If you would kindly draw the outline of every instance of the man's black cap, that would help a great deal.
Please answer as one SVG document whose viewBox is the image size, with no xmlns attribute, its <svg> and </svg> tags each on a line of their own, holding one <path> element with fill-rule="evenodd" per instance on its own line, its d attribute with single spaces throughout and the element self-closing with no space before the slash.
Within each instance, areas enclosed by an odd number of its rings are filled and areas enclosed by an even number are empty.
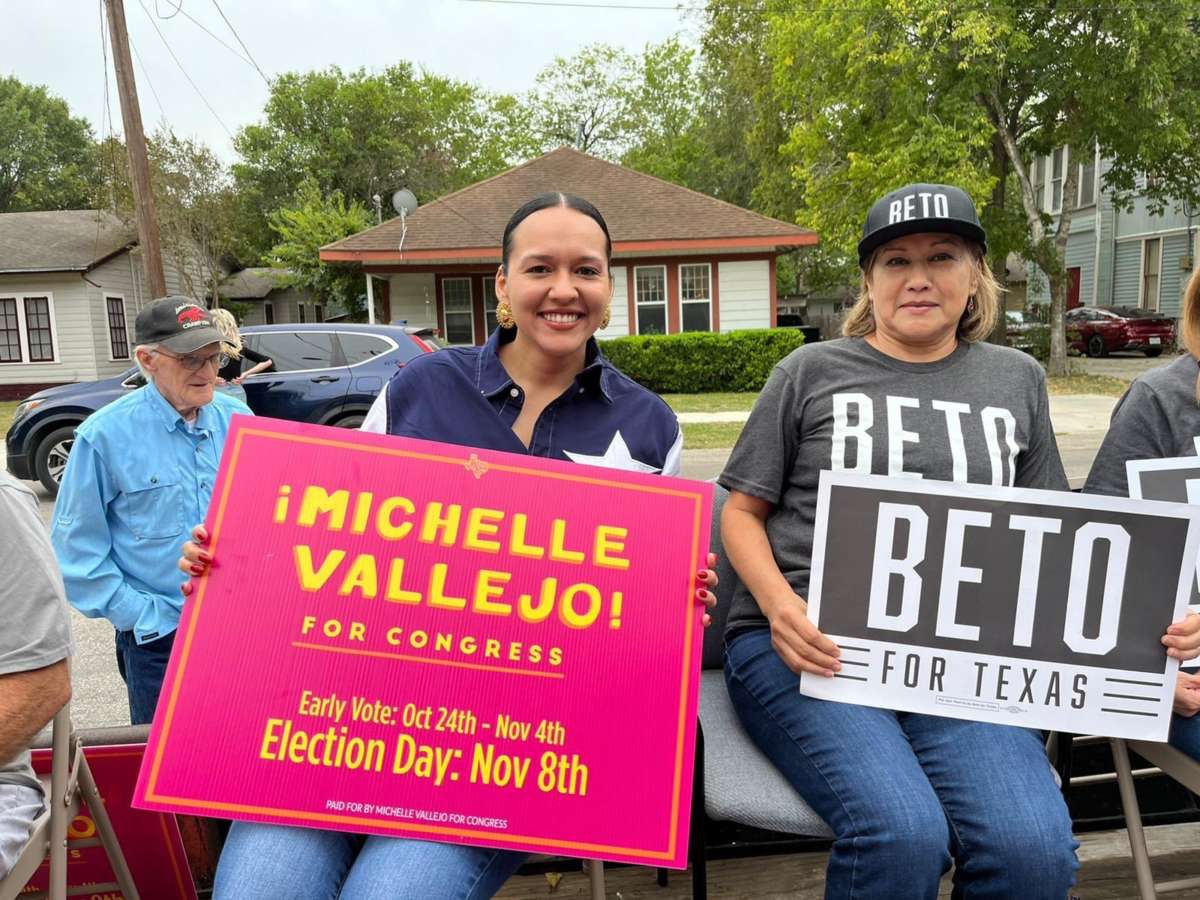
<svg viewBox="0 0 1200 900">
<path fill-rule="evenodd" d="M 940 232 L 955 234 L 978 243 L 986 254 L 986 233 L 981 225 L 974 205 L 968 194 L 958 187 L 948 185 L 920 183 L 906 186 L 888 194 L 874 203 L 867 216 L 858 250 L 860 267 L 864 267 L 867 259 L 875 249 L 896 238 L 917 233 Z"/>
<path fill-rule="evenodd" d="M 203 307 L 184 296 L 169 296 L 154 301 L 139 312 L 135 321 L 135 344 L 140 345 L 163 345 L 173 352 L 190 353 L 207 345 L 222 341 L 223 337 L 216 327 L 211 314 Z"/>
</svg>

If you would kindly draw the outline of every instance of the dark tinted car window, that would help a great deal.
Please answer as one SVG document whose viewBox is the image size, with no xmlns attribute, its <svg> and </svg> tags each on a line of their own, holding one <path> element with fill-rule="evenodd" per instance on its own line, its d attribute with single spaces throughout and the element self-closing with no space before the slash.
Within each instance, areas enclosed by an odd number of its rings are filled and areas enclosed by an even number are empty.
<svg viewBox="0 0 1200 900">
<path fill-rule="evenodd" d="M 329 332 L 272 332 L 255 334 L 254 349 L 270 358 L 274 362 L 273 372 L 284 372 L 324 368 L 335 365 L 333 334 Z"/>
<path fill-rule="evenodd" d="M 392 348 L 391 343 L 379 336 L 365 334 L 341 333 L 338 336 L 347 365 L 354 365 L 389 352 Z"/>
</svg>

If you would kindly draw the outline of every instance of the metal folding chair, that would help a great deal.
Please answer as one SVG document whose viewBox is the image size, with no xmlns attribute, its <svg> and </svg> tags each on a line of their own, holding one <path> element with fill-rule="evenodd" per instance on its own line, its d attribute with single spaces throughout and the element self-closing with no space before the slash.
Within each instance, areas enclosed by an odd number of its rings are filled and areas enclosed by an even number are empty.
<svg viewBox="0 0 1200 900">
<path fill-rule="evenodd" d="M 13 900 L 19 895 L 22 900 L 64 900 L 68 897 L 84 894 L 90 895 L 119 890 L 127 900 L 139 900 L 139 895 L 72 724 L 69 702 L 54 716 L 52 728 L 52 768 L 50 776 L 41 778 L 47 799 L 47 808 L 33 824 L 26 845 L 8 875 L 0 881 L 0 900 Z M 67 888 L 67 865 L 68 849 L 86 847 L 102 845 L 116 876 L 117 882 L 88 885 L 73 889 Z M 81 800 L 86 801 L 88 812 L 95 824 L 98 838 L 68 840 L 68 826 L 80 812 Z M 49 855 L 49 882 L 47 891 L 22 894 L 22 889 L 43 863 Z"/>
</svg>

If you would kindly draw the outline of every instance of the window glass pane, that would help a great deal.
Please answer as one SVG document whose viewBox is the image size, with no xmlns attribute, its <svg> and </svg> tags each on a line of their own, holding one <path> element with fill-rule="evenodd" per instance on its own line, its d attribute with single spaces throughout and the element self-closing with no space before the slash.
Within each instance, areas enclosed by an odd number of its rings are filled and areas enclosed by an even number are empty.
<svg viewBox="0 0 1200 900">
<path fill-rule="evenodd" d="M 1160 239 L 1156 238 L 1144 241 L 1143 281 L 1142 305 L 1146 308 L 1158 310 L 1159 292 L 1159 261 Z"/>
<path fill-rule="evenodd" d="M 353 365 L 388 352 L 392 346 L 385 340 L 376 336 L 361 334 L 344 334 L 339 334 L 339 339 L 344 357 L 347 365 Z"/>
<path fill-rule="evenodd" d="M 680 266 L 680 276 L 681 298 L 684 302 L 700 300 L 709 300 L 711 296 L 710 287 L 710 267 L 705 263 L 704 265 L 686 265 Z"/>
<path fill-rule="evenodd" d="M 665 303 L 666 295 L 666 283 L 665 270 L 658 267 L 638 268 L 635 275 L 636 289 L 637 304 L 656 303 Z"/>
<path fill-rule="evenodd" d="M 266 324 L 273 324 L 275 323 L 273 304 L 270 302 L 264 302 L 264 318 Z"/>
<path fill-rule="evenodd" d="M 20 340 L 17 302 L 15 298 L 0 298 L 0 362 L 20 362 L 22 358 Z"/>
<path fill-rule="evenodd" d="M 304 303 L 300 303 L 297 308 L 298 310 L 298 323 L 304 323 L 307 321 L 306 316 L 306 311 Z"/>
<path fill-rule="evenodd" d="M 1062 147 L 1054 151 L 1052 165 L 1051 206 L 1051 211 L 1059 211 L 1062 207 L 1063 173 L 1064 167 L 1064 151 Z"/>
<path fill-rule="evenodd" d="M 324 321 L 323 309 L 322 305 L 318 304 L 314 306 L 314 321 L 319 323 Z"/>
<path fill-rule="evenodd" d="M 495 292 L 495 278 L 483 278 L 483 293 L 486 327 L 488 336 L 498 327 L 495 312 L 498 302 Z"/>
<path fill-rule="evenodd" d="M 709 312 L 709 303 L 683 303 L 682 308 L 682 331 L 710 331 Z"/>
<path fill-rule="evenodd" d="M 107 315 L 110 337 L 111 354 L 114 359 L 124 359 L 129 358 L 128 336 L 125 317 L 124 303 L 122 298 L 106 297 Z"/>
<path fill-rule="evenodd" d="M 449 343 L 456 344 L 469 344 L 473 342 L 472 318 L 471 313 L 451 312 L 447 311 L 445 316 L 446 322 L 446 336 Z"/>
<path fill-rule="evenodd" d="M 48 297 L 26 297 L 25 304 L 27 339 L 30 361 L 54 361 Z"/>
<path fill-rule="evenodd" d="M 638 334 L 666 334 L 666 311 L 665 306 L 639 305 L 637 313 Z"/>
<path fill-rule="evenodd" d="M 442 281 L 444 305 L 446 312 L 471 312 L 471 295 L 470 280 L 466 278 L 455 278 Z"/>
<path fill-rule="evenodd" d="M 258 334 L 256 350 L 272 359 L 274 366 L 272 371 L 279 372 L 297 371 L 330 367 L 334 365 L 333 334 L 312 332 L 273 332 Z"/>
<path fill-rule="evenodd" d="M 1095 203 L 1095 188 L 1096 174 L 1094 161 L 1081 167 L 1080 202 L 1080 206 L 1086 206 Z"/>
</svg>

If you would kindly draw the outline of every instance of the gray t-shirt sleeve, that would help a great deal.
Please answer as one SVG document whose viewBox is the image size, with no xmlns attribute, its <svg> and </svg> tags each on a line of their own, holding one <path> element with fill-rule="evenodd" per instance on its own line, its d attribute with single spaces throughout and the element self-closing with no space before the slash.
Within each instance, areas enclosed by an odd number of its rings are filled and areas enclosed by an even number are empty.
<svg viewBox="0 0 1200 900">
<path fill-rule="evenodd" d="M 1040 366 L 1032 366 L 1038 397 L 1037 404 L 1030 430 L 1028 448 L 1018 456 L 1014 485 L 1020 487 L 1065 491 L 1070 489 L 1057 445 L 1049 412 L 1049 404 L 1045 376 Z"/>
<path fill-rule="evenodd" d="M 1114 409 L 1108 431 L 1093 462 L 1084 487 L 1084 492 L 1124 497 L 1128 495 L 1126 461 L 1137 459 L 1157 459 L 1175 455 L 1170 447 L 1171 429 L 1157 393 L 1141 381 L 1134 381 Z"/>
<path fill-rule="evenodd" d="M 0 477 L 0 572 L 4 573 L 0 581 L 0 676 L 49 666 L 69 656 L 71 652 L 71 633 L 63 583 L 45 528 L 38 513 L 36 498 L 25 488 Z"/>
<path fill-rule="evenodd" d="M 779 504 L 794 464 L 799 432 L 799 411 L 794 377 L 782 367 L 776 366 L 756 401 L 748 419 L 718 480 L 726 489 L 739 491 L 775 505 Z"/>
</svg>

